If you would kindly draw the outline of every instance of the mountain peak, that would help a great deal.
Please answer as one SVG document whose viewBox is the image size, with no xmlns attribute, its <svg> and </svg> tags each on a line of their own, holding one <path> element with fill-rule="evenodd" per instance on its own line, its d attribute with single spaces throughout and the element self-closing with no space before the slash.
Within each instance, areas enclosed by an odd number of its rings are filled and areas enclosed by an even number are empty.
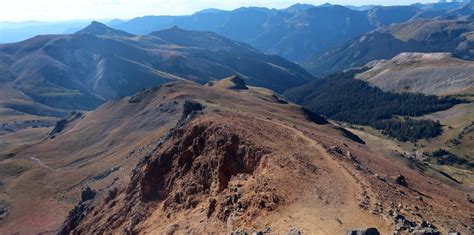
<svg viewBox="0 0 474 235">
<path fill-rule="evenodd" d="M 76 32 L 76 34 L 86 34 L 98 36 L 114 36 L 129 37 L 133 36 L 133 35 L 123 31 L 111 28 L 104 24 L 100 22 L 96 21 L 92 21 L 91 24 L 90 24 L 83 29 Z"/>
<path fill-rule="evenodd" d="M 173 38 L 178 37 L 188 37 L 192 34 L 201 34 L 205 32 L 196 31 L 192 31 L 186 30 L 175 25 L 169 28 L 157 31 L 151 32 L 149 35 L 161 37 L 163 37 L 163 39 L 171 37 Z"/>
<path fill-rule="evenodd" d="M 334 5 L 327 2 L 323 4 L 318 6 L 319 7 L 330 7 L 334 6 Z"/>
<path fill-rule="evenodd" d="M 315 7 L 316 6 L 309 4 L 305 4 L 298 3 L 294 4 L 287 8 L 285 10 L 289 12 L 294 12 L 307 10 L 307 9 Z"/>
<path fill-rule="evenodd" d="M 248 90 L 245 80 L 238 75 L 233 75 L 231 76 L 218 81 L 212 82 L 211 82 L 208 84 L 209 86 L 221 88 L 233 90 Z"/>
<path fill-rule="evenodd" d="M 201 14 L 199 13 L 206 14 L 212 14 L 222 12 L 223 12 L 225 11 L 220 9 L 214 8 L 207 8 L 209 9 L 204 9 L 195 13 L 196 14 Z"/>
</svg>

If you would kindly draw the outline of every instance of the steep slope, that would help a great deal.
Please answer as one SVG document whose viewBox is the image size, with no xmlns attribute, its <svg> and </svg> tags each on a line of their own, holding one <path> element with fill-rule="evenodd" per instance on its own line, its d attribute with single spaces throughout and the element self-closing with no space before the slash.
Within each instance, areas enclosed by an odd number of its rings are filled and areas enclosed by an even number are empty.
<svg viewBox="0 0 474 235">
<path fill-rule="evenodd" d="M 467 202 L 461 186 L 450 183 L 435 173 L 431 178 L 423 175 L 434 173 L 427 168 L 420 172 L 403 167 L 385 157 L 370 151 L 368 147 L 344 137 L 342 133 L 349 133 L 329 124 L 316 124 L 308 120 L 307 113 L 295 105 L 278 102 L 270 95 L 258 89 L 236 91 L 214 87 L 201 87 L 189 84 L 177 84 L 142 97 L 154 96 L 159 101 L 163 95 L 178 92 L 185 95 L 184 115 L 178 125 L 161 141 L 152 145 L 135 169 L 126 184 L 117 184 L 99 192 L 93 199 L 86 198 L 70 213 L 60 233 L 94 233 L 192 233 L 215 232 L 219 233 L 265 231 L 283 233 L 291 229 L 303 232 L 344 233 L 352 228 L 375 227 L 383 234 L 395 230 L 395 223 L 403 231 L 428 229 L 423 220 L 436 222 L 433 226 L 445 232 L 449 229 L 466 232 L 469 216 L 460 210 L 452 209 L 452 204 L 472 210 L 472 205 Z"/>
<path fill-rule="evenodd" d="M 365 12 L 355 11 L 341 6 L 336 5 L 325 7 L 313 7 L 300 12 L 292 16 L 281 19 L 272 19 L 262 32 L 257 37 L 248 42 L 266 52 L 274 53 L 295 61 L 299 61 L 318 51 L 335 45 L 340 42 L 371 30 L 374 29 L 370 24 Z"/>
<path fill-rule="evenodd" d="M 174 26 L 173 28 L 152 33 L 150 36 L 154 36 L 174 45 L 181 46 L 175 50 L 184 52 L 192 57 L 174 58 L 170 62 L 178 63 L 180 67 L 170 64 L 165 68 L 171 73 L 179 75 L 184 78 L 202 83 L 215 79 L 219 79 L 230 76 L 234 74 L 239 74 L 248 84 L 268 88 L 278 92 L 282 92 L 289 87 L 293 87 L 315 78 L 299 66 L 278 56 L 264 54 L 254 49 L 246 44 L 233 41 L 211 32 L 197 32 L 184 30 Z M 181 74 L 187 71 L 194 71 L 191 75 Z M 190 61 L 193 57 L 197 58 L 197 61 Z M 200 65 L 201 61 L 210 65 Z"/>
<path fill-rule="evenodd" d="M 420 93 L 428 95 L 438 95 L 461 94 L 473 91 L 474 85 L 474 62 L 454 58 L 448 53 L 402 53 L 390 60 L 384 61 L 375 61 L 370 64 L 371 69 L 355 77 L 366 81 L 370 84 L 378 87 L 385 91 L 398 92 Z"/>
<path fill-rule="evenodd" d="M 280 92 L 287 88 L 302 84 L 314 78 L 300 67 L 277 56 L 266 55 L 244 44 L 230 40 L 213 33 L 185 31 L 177 28 L 170 29 L 144 36 L 136 36 L 111 28 L 94 21 L 89 27 L 70 35 L 50 35 L 40 36 L 18 43 L 0 45 L 1 62 L 0 67 L 1 80 L 6 82 L 9 87 L 19 90 L 37 102 L 56 108 L 69 109 L 92 109 L 109 99 L 132 94 L 142 89 L 167 82 L 186 79 L 205 84 L 208 80 L 220 79 L 238 73 L 250 84 L 267 87 Z"/>
<path fill-rule="evenodd" d="M 364 65 L 370 61 L 384 59 L 390 59 L 402 52 L 449 52 L 462 59 L 471 60 L 474 58 L 472 49 L 474 24 L 472 21 L 456 20 L 417 20 L 415 21 L 384 27 L 355 38 L 337 47 L 316 54 L 305 61 L 302 65 L 314 74 L 328 74 L 347 69 Z"/>
<path fill-rule="evenodd" d="M 260 88 L 236 91 L 225 88 L 201 86 L 190 82 L 178 82 L 147 90 L 123 99 L 109 102 L 94 112 L 86 113 L 66 124 L 63 130 L 50 138 L 24 148 L 16 156 L 0 162 L 0 172 L 5 190 L 0 199 L 6 207 L 6 215 L 0 228 L 1 233 L 21 233 L 56 232 L 63 220 L 68 217 L 60 232 L 102 233 L 140 232 L 161 233 L 169 231 L 188 233 L 270 230 L 280 234 L 291 228 L 304 232 L 317 231 L 328 233 L 343 233 L 352 228 L 377 227 L 380 232 L 387 233 L 395 229 L 397 223 L 401 231 L 428 226 L 420 220 L 432 221 L 439 230 L 446 231 L 451 228 L 462 232 L 467 231 L 468 214 L 452 208 L 473 208 L 466 200 L 462 186 L 454 184 L 427 168 L 421 172 L 408 169 L 371 150 L 343 129 L 321 121 L 316 115 L 288 102 L 283 102 L 271 91 Z M 401 174 L 406 178 L 407 186 L 398 185 L 393 177 Z M 67 215 L 74 204 L 79 205 Z"/>
<path fill-rule="evenodd" d="M 402 23 L 408 21 L 421 11 L 419 8 L 412 6 L 394 6 L 382 7 L 378 6 L 373 8 L 369 10 L 367 14 L 370 22 L 372 26 L 377 27 L 388 25 L 396 23 Z"/>
<path fill-rule="evenodd" d="M 419 13 L 413 18 L 416 19 L 436 18 L 453 19 L 469 19 L 474 12 L 474 7 L 473 9 L 474 4 L 471 2 L 449 2 L 451 3 L 439 4 L 435 4 L 432 8 L 428 8 L 429 4 L 421 8 L 425 10 Z"/>
<path fill-rule="evenodd" d="M 214 9 L 201 11 L 189 16 L 151 16 L 139 17 L 114 26 L 122 30 L 137 34 L 147 34 L 153 31 L 169 28 L 175 25 L 188 30 L 200 30 L 216 32 L 231 39 L 248 43 L 258 49 L 270 53 L 277 54 L 291 60 L 300 61 L 321 50 L 334 46 L 351 38 L 374 29 L 380 26 L 407 21 L 421 10 L 413 6 L 390 7 L 377 6 L 368 11 L 353 10 L 343 6 L 327 4 L 316 6 L 305 4 L 296 4 L 282 10 L 254 7 L 243 7 L 230 11 L 226 11 Z"/>
<path fill-rule="evenodd" d="M 189 30 L 206 31 L 211 31 L 232 39 L 250 44 L 254 47 L 268 53 L 275 53 L 288 59 L 296 61 L 301 61 L 318 52 L 343 42 L 353 37 L 369 31 L 381 26 L 404 22 L 414 19 L 429 19 L 440 17 L 447 19 L 454 19 L 458 17 L 466 19 L 473 14 L 472 7 L 468 7 L 466 3 L 449 2 L 447 3 L 423 4 L 415 4 L 408 6 L 388 6 L 374 5 L 355 7 L 357 6 L 340 6 L 327 3 L 319 6 L 307 4 L 296 4 L 284 9 L 273 9 L 258 7 L 243 7 L 233 10 L 206 9 L 190 15 L 174 16 L 144 16 L 125 21 L 121 20 L 112 20 L 108 25 L 133 34 L 142 35 L 176 26 Z M 38 34 L 51 33 L 70 33 L 86 24 L 59 22 L 58 24 L 39 22 L 33 26 L 25 28 L 11 28 L 15 24 L 0 22 L 0 41 L 10 42 L 23 40 Z M 23 24 L 19 22 L 17 27 Z M 68 26 L 72 29 L 63 28 Z"/>
<path fill-rule="evenodd" d="M 472 16 L 474 12 L 474 2 L 470 1 L 470 2 L 466 4 L 458 9 L 452 10 L 447 12 L 446 17 L 453 17 L 462 18 L 464 17 L 468 19 L 468 21 L 471 16 L 471 19 L 469 20 L 472 20 Z"/>
<path fill-rule="evenodd" d="M 453 1 L 449 2 L 448 1 L 444 2 L 440 1 L 441 2 L 433 3 L 429 3 L 425 4 L 417 3 L 411 5 L 414 6 L 427 12 L 428 12 L 449 11 L 458 9 L 462 7 L 462 6 L 466 4 L 460 1 L 458 2 Z"/>
<path fill-rule="evenodd" d="M 429 139 L 439 136 L 442 132 L 442 127 L 438 122 L 423 120 L 414 120 L 413 117 L 418 117 L 422 115 L 448 109 L 463 102 L 462 100 L 450 97 L 438 97 L 433 95 L 429 96 L 421 94 L 404 93 L 400 94 L 383 91 L 380 88 L 371 86 L 365 82 L 360 80 L 354 79 L 355 75 L 364 71 L 367 69 L 354 69 L 345 72 L 333 74 L 321 79 L 313 81 L 300 87 L 294 88 L 285 92 L 285 96 L 297 103 L 311 110 L 334 120 L 352 124 L 370 126 L 380 131 L 383 135 L 387 135 L 400 141 L 409 141 L 414 142 L 420 139 Z"/>
</svg>

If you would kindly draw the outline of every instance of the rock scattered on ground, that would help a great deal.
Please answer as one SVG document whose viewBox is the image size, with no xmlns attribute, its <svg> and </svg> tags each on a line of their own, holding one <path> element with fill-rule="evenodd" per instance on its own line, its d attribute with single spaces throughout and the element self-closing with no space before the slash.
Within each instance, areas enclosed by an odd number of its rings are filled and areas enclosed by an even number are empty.
<svg viewBox="0 0 474 235">
<path fill-rule="evenodd" d="M 301 235 L 302 233 L 299 229 L 295 228 L 292 228 L 288 230 L 285 235 Z"/>
<path fill-rule="evenodd" d="M 366 228 L 364 229 L 354 229 L 347 232 L 347 235 L 380 235 L 379 231 L 375 228 Z"/>
</svg>

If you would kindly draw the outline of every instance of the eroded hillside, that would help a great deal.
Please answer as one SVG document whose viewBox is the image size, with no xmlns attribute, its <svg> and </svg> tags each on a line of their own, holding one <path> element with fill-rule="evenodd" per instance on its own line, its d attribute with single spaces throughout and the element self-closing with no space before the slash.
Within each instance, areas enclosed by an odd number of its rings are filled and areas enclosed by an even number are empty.
<svg viewBox="0 0 474 235">
<path fill-rule="evenodd" d="M 375 227 L 383 233 L 396 230 L 428 229 L 429 222 L 440 230 L 468 231 L 469 217 L 465 209 L 472 210 L 472 205 L 466 200 L 467 190 L 434 173 L 429 178 L 422 172 L 406 168 L 371 150 L 354 135 L 327 122 L 317 115 L 288 102 L 268 90 L 252 87 L 248 90 L 231 90 L 215 87 L 207 87 L 185 82 L 181 82 L 152 89 L 118 101 L 111 101 L 96 111 L 89 113 L 70 123 L 52 139 L 48 138 L 1 162 L 3 174 L 5 192 L 1 198 L 9 207 L 2 226 L 2 232 L 34 232 L 57 231 L 70 210 L 78 205 L 66 221 L 63 232 L 73 230 L 85 233 L 104 232 L 152 232 L 167 231 L 196 232 L 267 231 L 281 233 L 292 228 L 305 232 L 316 231 L 343 233 L 350 229 L 362 227 Z M 86 193 L 79 199 L 80 192 L 87 187 L 93 188 L 97 194 Z M 19 221 L 28 221 L 27 226 Z"/>
<path fill-rule="evenodd" d="M 367 66 L 372 68 L 363 73 L 356 76 L 356 78 L 364 80 L 370 84 L 378 87 L 385 91 L 401 93 L 401 92 L 418 93 L 429 95 L 466 95 L 472 92 L 474 85 L 474 62 L 453 58 L 451 54 L 447 53 L 402 53 L 389 60 L 372 62 Z"/>
</svg>

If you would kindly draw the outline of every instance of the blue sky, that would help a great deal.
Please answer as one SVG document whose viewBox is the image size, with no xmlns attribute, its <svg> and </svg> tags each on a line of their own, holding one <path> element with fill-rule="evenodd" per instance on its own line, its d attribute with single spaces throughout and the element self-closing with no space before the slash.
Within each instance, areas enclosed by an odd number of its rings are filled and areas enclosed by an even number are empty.
<svg viewBox="0 0 474 235">
<path fill-rule="evenodd" d="M 395 5 L 407 5 L 416 2 L 420 2 L 427 3 L 436 1 L 434 0 L 332 0 L 309 0 L 305 1 L 291 0 L 0 0 L 0 21 L 19 21 L 32 20 L 51 21 L 77 19 L 102 19 L 119 18 L 126 19 L 146 15 L 175 15 L 190 14 L 196 11 L 207 8 L 234 9 L 243 6 L 261 6 L 273 8 L 283 8 L 298 2 L 318 5 L 328 2 L 335 4 L 348 5 L 366 5 L 370 4 Z"/>
</svg>

